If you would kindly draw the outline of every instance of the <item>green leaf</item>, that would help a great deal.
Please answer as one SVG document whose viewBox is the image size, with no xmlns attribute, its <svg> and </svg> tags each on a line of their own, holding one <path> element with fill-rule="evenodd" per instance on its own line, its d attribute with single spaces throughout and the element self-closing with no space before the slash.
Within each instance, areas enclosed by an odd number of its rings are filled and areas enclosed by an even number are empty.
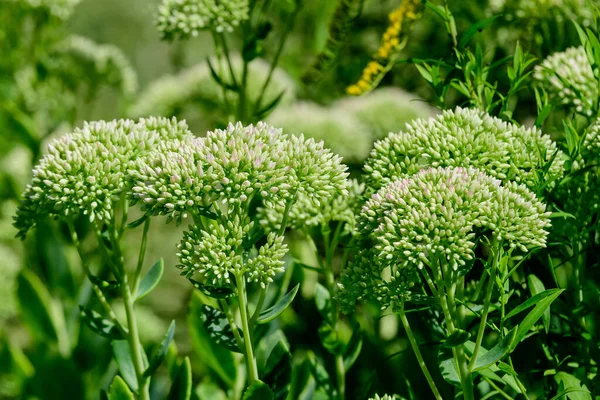
<svg viewBox="0 0 600 400">
<path fill-rule="evenodd" d="M 539 302 L 543 299 L 549 296 L 553 295 L 557 292 L 561 293 L 562 289 L 548 289 L 543 292 L 539 293 L 532 297 L 526 300 L 507 314 L 504 319 L 505 321 L 517 314 L 533 306 Z"/>
<path fill-rule="evenodd" d="M 363 340 L 363 336 L 362 332 L 358 326 L 354 330 L 349 342 L 348 343 L 344 352 L 344 367 L 345 371 L 348 371 L 356 361 L 361 351 L 362 347 Z"/>
<path fill-rule="evenodd" d="M 202 382 L 196 387 L 195 392 L 199 400 L 228 400 L 226 393 L 214 383 L 209 381 L 204 381 L 206 382 Z"/>
<path fill-rule="evenodd" d="M 103 316 L 94 310 L 88 309 L 80 305 L 80 315 L 82 320 L 93 332 L 110 340 L 116 340 L 125 339 L 121 331 L 114 323 L 103 318 Z"/>
<path fill-rule="evenodd" d="M 452 349 L 441 345 L 438 355 L 438 362 L 441 373 L 445 381 L 456 387 L 460 387 L 461 383 L 453 356 Z"/>
<path fill-rule="evenodd" d="M 579 379 L 572 375 L 562 371 L 557 373 L 554 377 L 554 379 L 559 386 L 559 391 L 563 391 L 562 395 L 566 395 L 566 398 L 570 400 L 592 400 L 591 394 L 585 385 L 582 385 Z"/>
<path fill-rule="evenodd" d="M 263 381 L 268 384 L 273 393 L 273 398 L 276 400 L 285 400 L 289 392 L 290 388 L 292 373 L 292 357 L 285 339 L 282 332 L 280 332 L 279 338 L 273 347 L 266 362 L 263 374 Z"/>
<path fill-rule="evenodd" d="M 256 118 L 260 120 L 260 119 L 264 119 L 281 101 L 286 91 L 285 88 L 280 94 L 276 96 L 273 100 L 266 105 L 260 110 L 256 113 Z"/>
<path fill-rule="evenodd" d="M 447 338 L 443 344 L 443 346 L 450 348 L 458 346 L 463 344 L 470 339 L 471 336 L 469 332 L 460 329 L 456 329 L 451 335 L 447 337 Z"/>
<path fill-rule="evenodd" d="M 192 285 L 202 293 L 209 297 L 219 299 L 224 299 L 234 297 L 235 293 L 233 289 L 224 287 L 225 288 L 219 288 L 205 285 L 191 278 L 187 278 L 192 284 Z"/>
<path fill-rule="evenodd" d="M 317 283 L 315 287 L 315 304 L 317 309 L 325 320 L 331 321 L 332 317 L 331 312 L 331 297 L 329 292 L 324 286 L 319 283 Z"/>
<path fill-rule="evenodd" d="M 213 371 L 231 388 L 235 383 L 237 373 L 233 355 L 224 347 L 216 344 L 208 332 L 203 323 L 202 300 L 199 292 L 193 292 L 190 304 L 187 320 L 192 343 L 199 360 L 207 365 Z"/>
<path fill-rule="evenodd" d="M 145 370 L 144 375 L 146 377 L 150 377 L 156 370 L 165 359 L 170 345 L 173 339 L 175 331 L 175 322 L 173 319 L 163 340 L 158 348 L 151 358 L 148 368 Z"/>
<path fill-rule="evenodd" d="M 66 330 L 66 326 L 63 314 L 38 276 L 29 270 L 23 269 L 19 274 L 17 278 L 17 295 L 22 319 L 27 325 L 29 331 L 33 337 L 43 342 L 47 340 L 56 341 L 62 355 L 67 355 L 69 351 L 69 339 Z"/>
<path fill-rule="evenodd" d="M 477 33 L 482 31 L 486 27 L 496 20 L 497 18 L 501 17 L 501 14 L 497 14 L 487 18 L 479 21 L 473 24 L 462 34 L 458 44 L 458 49 L 464 49 L 473 36 Z"/>
<path fill-rule="evenodd" d="M 511 352 L 517 346 L 526 335 L 533 326 L 541 317 L 545 311 L 552 303 L 564 290 L 562 289 L 554 289 L 552 294 L 549 295 L 540 300 L 524 319 L 519 326 L 517 332 L 516 337 L 511 347 Z M 541 293 L 541 294 L 548 292 L 548 290 Z"/>
<path fill-rule="evenodd" d="M 322 364 L 318 362 L 313 352 L 309 352 L 307 356 L 312 375 L 315 381 L 317 389 L 323 389 L 328 395 L 329 393 L 329 398 L 333 398 L 334 389 L 332 385 L 332 380 L 329 375 L 327 371 Z"/>
<path fill-rule="evenodd" d="M 258 380 L 248 387 L 243 396 L 243 400 L 274 400 L 274 395 L 269 386 L 262 381 Z"/>
<path fill-rule="evenodd" d="M 545 287 L 541 281 L 537 276 L 531 274 L 527 276 L 528 285 L 529 289 L 532 296 L 541 293 L 545 290 Z M 542 315 L 542 319 L 546 334 L 548 333 L 550 324 L 550 308 L 547 308 Z"/>
<path fill-rule="evenodd" d="M 509 351 L 514 340 L 516 336 L 517 331 L 517 327 L 515 327 L 498 343 L 491 349 L 485 352 L 483 348 L 480 348 L 480 351 L 474 365 L 473 371 L 477 371 L 488 367 L 494 364 L 498 361 L 502 359 Z"/>
<path fill-rule="evenodd" d="M 170 391 L 168 395 L 167 400 L 188 400 L 191 398 L 192 390 L 192 374 L 190 361 L 188 357 L 185 357 L 179 368 L 171 387 Z"/>
<path fill-rule="evenodd" d="M 109 400 L 134 400 L 135 398 L 133 394 L 125 382 L 121 377 L 117 375 L 110 386 Z"/>
<path fill-rule="evenodd" d="M 163 274 L 164 270 L 164 262 L 162 258 L 161 258 L 155 262 L 155 263 L 150 269 L 141 281 L 138 290 L 137 289 L 136 301 L 141 299 L 151 292 L 155 288 L 159 282 Z"/>
<path fill-rule="evenodd" d="M 238 345 L 228 320 L 225 314 L 216 308 L 206 305 L 202 305 L 201 310 L 201 315 L 203 322 L 203 324 L 211 338 L 218 344 L 223 346 L 234 352 L 242 353 L 242 352 Z"/>
<path fill-rule="evenodd" d="M 318 331 L 319 336 L 323 345 L 330 353 L 335 355 L 339 355 L 343 354 L 344 348 L 343 343 L 339 339 L 337 331 L 326 321 L 324 321 L 319 328 Z"/>
<path fill-rule="evenodd" d="M 291 304 L 295 297 L 297 293 L 299 288 L 299 283 L 294 288 L 279 300 L 276 304 L 260 313 L 258 319 L 255 321 L 259 324 L 267 323 L 271 321 L 281 314 Z"/>
<path fill-rule="evenodd" d="M 238 92 L 239 90 L 238 86 L 233 83 L 228 83 L 221 79 L 221 77 L 217 74 L 212 65 L 209 58 L 207 58 L 206 61 L 210 70 L 211 76 L 219 86 L 231 91 Z M 234 80 L 232 76 L 232 80 L 236 81 Z"/>
<path fill-rule="evenodd" d="M 125 381 L 132 390 L 137 392 L 138 388 L 138 383 L 129 347 L 128 341 L 124 340 L 116 340 L 111 342 L 113 350 L 113 354 L 119 368 L 121 375 Z"/>
<path fill-rule="evenodd" d="M 133 229 L 139 226 L 145 222 L 150 216 L 149 214 L 144 214 L 143 216 L 136 220 L 130 223 L 125 227 L 128 229 Z"/>
</svg>

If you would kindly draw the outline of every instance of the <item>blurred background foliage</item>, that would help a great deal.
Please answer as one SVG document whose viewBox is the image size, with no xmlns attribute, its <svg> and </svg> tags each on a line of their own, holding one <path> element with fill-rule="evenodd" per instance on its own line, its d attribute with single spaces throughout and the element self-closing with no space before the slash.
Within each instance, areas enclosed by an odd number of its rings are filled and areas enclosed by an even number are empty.
<svg viewBox="0 0 600 400">
<path fill-rule="evenodd" d="M 214 56 L 213 40 L 207 31 L 187 41 L 162 42 L 154 22 L 159 0 L 82 0 L 69 15 L 69 1 L 55 2 L 65 9 L 29 6 L 35 2 L 0 0 L 0 398 L 92 399 L 111 382 L 117 368 L 106 349 L 106 342 L 78 324 L 78 304 L 93 301 L 64 226 L 50 223 L 41 227 L 23 244 L 14 238 L 16 232 L 11 224 L 18 199 L 47 139 L 81 125 L 82 121 L 153 115 L 185 117 L 195 134 L 223 126 L 234 118 L 219 95 L 220 86 L 213 79 L 205 59 Z M 358 98 L 346 96 L 346 87 L 356 81 L 376 50 L 390 13 L 401 0 L 365 0 L 362 12 L 339 51 L 338 58 L 319 81 L 307 83 L 302 79 L 326 44 L 338 0 L 302 0 L 272 82 L 265 95 L 263 106 L 284 93 L 274 112 L 264 119 L 288 131 L 322 139 L 357 172 L 375 142 L 391 131 L 400 131 L 408 120 L 436 114 L 435 94 L 412 62 L 422 59 L 446 59 L 452 54 L 451 40 L 439 18 L 429 10 L 413 28 L 400 60 L 374 92 Z M 449 4 L 461 33 L 476 23 L 502 12 L 474 38 L 489 63 L 511 56 L 517 42 L 539 60 L 554 52 L 580 44 L 570 20 L 575 19 L 585 26 L 592 22 L 583 1 L 571 0 L 560 3 L 538 0 L 450 0 Z M 150 346 L 157 344 L 171 319 L 178 321 L 176 340 L 179 353 L 191 356 L 195 382 L 225 380 L 227 372 L 218 373 L 208 359 L 203 333 L 182 328 L 193 318 L 192 288 L 178 274 L 175 250 L 180 234 L 178 226 L 153 224 L 147 259 L 165 258 L 166 272 L 154 295 L 143 300 L 139 312 L 142 340 Z M 357 315 L 366 334 L 361 355 L 347 378 L 349 398 L 363 398 L 376 392 L 412 394 L 417 398 L 427 398 L 428 393 L 419 370 L 405 365 L 416 365 L 405 337 L 399 334 L 397 316 L 379 317 L 379 311 L 365 306 Z M 316 276 L 312 271 L 295 267 L 291 282 L 303 282 L 301 295 L 280 322 L 297 355 L 308 354 L 320 348 L 318 311 L 314 303 Z M 262 44 L 264 60 L 272 60 L 296 5 L 294 0 L 276 0 L 264 12 L 273 28 Z M 513 118 L 522 122 L 536 118 L 536 105 L 533 90 L 522 90 Z M 256 97 L 270 64 L 258 58 L 250 64 L 249 92 Z M 299 238 L 292 243 L 293 256 L 311 266 L 309 245 Z M 29 316 L 38 307 L 50 307 L 56 319 L 41 325 Z M 556 135 L 563 130 L 559 112 L 546 121 L 545 130 Z M 490 81 L 497 80 L 500 88 L 509 86 L 503 67 L 491 71 Z M 572 272 L 567 265 L 556 269 L 557 278 L 566 285 Z M 450 92 L 445 107 L 465 104 L 459 93 Z M 212 399 L 208 385 L 193 395 L 200 399 Z M 516 363 L 534 363 L 538 355 L 524 354 Z M 160 380 L 152 388 L 157 399 L 162 397 Z M 232 47 L 240 50 L 239 38 L 232 37 Z M 422 337 L 422 342 L 435 344 L 436 337 Z M 138 247 L 135 237 L 130 244 L 131 252 Z M 424 352 L 432 363 L 436 352 Z M 414 327 L 420 335 L 433 331 Z M 65 334 L 71 338 L 66 344 L 60 341 Z M 351 335 L 349 327 L 339 335 Z M 417 323 L 428 324 L 422 317 Z"/>
</svg>

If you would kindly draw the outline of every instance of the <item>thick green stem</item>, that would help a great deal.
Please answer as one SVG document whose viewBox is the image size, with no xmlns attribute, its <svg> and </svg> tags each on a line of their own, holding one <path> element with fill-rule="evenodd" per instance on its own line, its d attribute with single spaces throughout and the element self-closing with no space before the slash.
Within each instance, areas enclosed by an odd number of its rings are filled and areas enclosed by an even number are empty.
<svg viewBox="0 0 600 400">
<path fill-rule="evenodd" d="M 449 287 L 446 287 L 450 282 L 449 278 L 445 284 L 442 276 L 442 272 L 438 271 L 438 287 L 440 290 L 438 298 L 442 307 L 446 322 L 448 333 L 450 335 L 456 330 L 454 322 L 454 317 L 451 311 L 456 309 L 454 298 L 455 287 L 451 283 Z M 463 392 L 463 396 L 465 400 L 474 400 L 474 394 L 472 378 L 467 362 L 463 347 L 460 345 L 452 348 L 454 359 L 460 379 Z M 445 266 L 445 271 L 447 278 L 451 273 L 449 270 L 449 266 Z M 442 264 L 437 266 L 441 268 Z M 445 287 L 445 294 L 443 289 Z"/>
<path fill-rule="evenodd" d="M 258 380 L 258 372 L 256 360 L 254 356 L 253 346 L 249 324 L 245 280 L 242 273 L 236 273 L 235 275 L 237 288 L 237 292 L 239 303 L 242 330 L 244 338 L 245 356 L 247 362 L 248 386 Z"/>
<path fill-rule="evenodd" d="M 413 333 L 408 320 L 404 311 L 404 303 L 402 303 L 399 312 L 400 317 L 406 333 L 413 351 L 418 361 L 420 367 L 433 393 L 436 400 L 442 400 L 442 397 L 427 367 L 420 351 L 419 346 Z"/>
<path fill-rule="evenodd" d="M 137 292 L 141 278 L 141 274 L 147 246 L 147 240 L 150 223 L 151 218 L 147 218 L 145 222 L 144 221 L 144 226 L 142 235 L 142 239 L 138 256 L 138 262 L 137 264 L 132 287 L 133 288 L 132 292 L 137 294 Z"/>
<path fill-rule="evenodd" d="M 472 356 L 469 366 L 469 370 L 473 370 L 475 365 L 478 353 L 480 349 L 487 322 L 487 318 L 489 311 L 493 289 L 494 287 L 497 266 L 500 254 L 494 256 L 491 268 L 489 273 L 490 277 L 488 282 L 486 294 L 483 311 Z M 485 275 L 480 279 L 484 280 Z"/>
<path fill-rule="evenodd" d="M 143 350 L 141 345 L 134 308 L 134 299 L 133 297 L 127 281 L 127 275 L 124 274 L 121 284 L 122 292 L 129 331 L 128 340 L 132 357 L 133 364 L 138 384 L 138 395 L 140 400 L 150 400 L 149 389 L 150 381 L 144 375 L 145 368 L 142 353 Z"/>
</svg>

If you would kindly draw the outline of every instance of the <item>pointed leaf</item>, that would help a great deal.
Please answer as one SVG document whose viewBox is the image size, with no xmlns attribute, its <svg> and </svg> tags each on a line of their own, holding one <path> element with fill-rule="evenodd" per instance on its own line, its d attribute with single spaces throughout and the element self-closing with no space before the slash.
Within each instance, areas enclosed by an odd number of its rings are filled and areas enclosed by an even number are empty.
<svg viewBox="0 0 600 400">
<path fill-rule="evenodd" d="M 515 327 L 497 344 L 491 349 L 487 351 L 481 348 L 477 358 L 474 366 L 473 371 L 477 371 L 486 368 L 500 360 L 507 354 L 510 349 L 513 342 L 516 336 L 517 331 L 517 327 Z"/>
<path fill-rule="evenodd" d="M 479 21 L 471 25 L 461 36 L 458 46 L 459 49 L 464 49 L 473 36 L 477 33 L 482 31 L 485 27 L 491 24 L 498 18 L 502 15 L 501 14 L 497 14 L 487 18 Z"/>
<path fill-rule="evenodd" d="M 561 289 L 548 289 L 531 297 L 512 310 L 505 317 L 505 321 L 517 314 L 539 303 L 543 299 L 549 296 L 553 295 L 557 292 L 561 292 Z"/>
<path fill-rule="evenodd" d="M 117 375 L 114 379 L 110 387 L 109 400 L 134 400 L 135 398 L 133 394 L 125 382 L 121 377 Z"/>
<path fill-rule="evenodd" d="M 530 273 L 527 278 L 529 288 L 532 296 L 534 296 L 539 293 L 543 292 L 545 289 L 544 285 L 538 277 Z M 542 315 L 542 319 L 546 334 L 549 330 L 550 320 L 550 308 L 547 308 Z"/>
<path fill-rule="evenodd" d="M 190 400 L 192 393 L 192 374 L 190 361 L 188 357 L 185 357 L 178 371 L 172 384 L 171 389 L 168 395 L 167 400 Z"/>
<path fill-rule="evenodd" d="M 103 318 L 103 316 L 94 310 L 88 309 L 80 305 L 80 315 L 82 320 L 93 332 L 110 340 L 118 340 L 125 339 L 120 329 L 112 322 Z"/>
<path fill-rule="evenodd" d="M 271 321 L 281 314 L 293 301 L 297 293 L 299 288 L 299 283 L 294 288 L 279 300 L 276 304 L 269 308 L 261 312 L 256 322 L 259 324 L 267 323 Z"/>
<path fill-rule="evenodd" d="M 441 345 L 438 355 L 438 362 L 441 374 L 446 381 L 447 382 L 456 387 L 460 387 L 461 385 L 460 379 L 454 359 L 452 349 Z"/>
<path fill-rule="evenodd" d="M 139 226 L 145 222 L 150 216 L 149 214 L 144 214 L 143 216 L 136 220 L 130 223 L 125 227 L 128 229 L 133 229 Z"/>
<path fill-rule="evenodd" d="M 137 392 L 138 388 L 138 384 L 136 375 L 130 351 L 128 342 L 125 340 L 116 340 L 111 343 L 113 350 L 113 354 L 119 368 L 121 375 L 127 384 L 132 390 Z"/>
<path fill-rule="evenodd" d="M 243 396 L 243 400 L 274 400 L 274 395 L 269 386 L 262 381 L 258 380 L 248 387 Z"/>
<path fill-rule="evenodd" d="M 225 288 L 219 288 L 205 285 L 191 278 L 188 279 L 194 287 L 207 296 L 212 298 L 221 299 L 231 298 L 236 295 L 233 289 L 224 287 Z"/>
<path fill-rule="evenodd" d="M 270 354 L 267 360 L 263 375 L 263 379 L 272 390 L 274 400 L 285 400 L 289 392 L 290 388 L 292 369 L 292 358 L 287 344 L 284 338 L 280 338 L 272 349 Z"/>
<path fill-rule="evenodd" d="M 239 88 L 234 84 L 232 84 L 228 83 L 221 79 L 221 77 L 217 74 L 212 65 L 210 61 L 211 60 L 207 58 L 207 63 L 209 67 L 211 75 L 215 82 L 224 88 L 232 91 L 237 92 Z"/>
<path fill-rule="evenodd" d="M 541 317 L 545 311 L 552 303 L 564 290 L 562 289 L 554 289 L 553 293 L 539 301 L 534 308 L 525 318 L 521 323 L 518 328 L 517 334 L 515 339 L 511 347 L 511 352 L 517 346 L 526 335 L 533 326 Z"/>
<path fill-rule="evenodd" d="M 344 367 L 345 371 L 348 371 L 356 361 L 362 349 L 363 337 L 362 331 L 357 327 L 354 331 L 346 348 L 344 352 Z"/>
<path fill-rule="evenodd" d="M 558 383 L 565 393 L 564 394 L 568 400 L 591 400 L 592 398 L 591 394 L 585 385 L 582 385 L 579 379 L 572 375 L 568 373 L 560 371 L 554 376 L 554 380 Z"/>
<path fill-rule="evenodd" d="M 211 338 L 215 341 L 214 342 L 225 347 L 231 351 L 235 352 L 242 353 L 237 343 L 234 335 L 227 318 L 223 312 L 213 307 L 203 304 L 201 308 L 203 324 Z"/>
<path fill-rule="evenodd" d="M 175 322 L 176 321 L 172 320 L 167 332 L 158 348 L 151 358 L 150 363 L 144 374 L 145 377 L 150 377 L 156 370 L 165 359 L 170 345 L 173 339 L 175 331 Z"/>
<path fill-rule="evenodd" d="M 156 287 L 160 280 L 163 274 L 164 270 L 164 263 L 162 258 L 161 258 L 155 262 L 155 263 L 150 269 L 141 281 L 137 292 L 136 301 L 141 299 L 149 293 Z"/>
<path fill-rule="evenodd" d="M 264 118 L 279 104 L 283 97 L 286 91 L 285 88 L 280 94 L 276 96 L 273 100 L 266 105 L 260 110 L 256 113 L 256 116 L 259 120 Z"/>
</svg>

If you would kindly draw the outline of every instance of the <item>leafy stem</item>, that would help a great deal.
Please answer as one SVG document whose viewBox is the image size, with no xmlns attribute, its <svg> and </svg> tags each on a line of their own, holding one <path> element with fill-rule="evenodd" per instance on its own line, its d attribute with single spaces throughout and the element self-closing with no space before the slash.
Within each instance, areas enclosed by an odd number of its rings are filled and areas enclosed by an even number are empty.
<svg viewBox="0 0 600 400">
<path fill-rule="evenodd" d="M 242 328 L 244 339 L 244 348 L 247 368 L 248 380 L 248 385 L 251 385 L 258 380 L 258 370 L 253 348 L 253 347 L 249 323 L 247 303 L 246 284 L 243 274 L 237 272 L 235 275 L 237 290 L 237 295 L 239 302 L 240 313 Z"/>
</svg>

